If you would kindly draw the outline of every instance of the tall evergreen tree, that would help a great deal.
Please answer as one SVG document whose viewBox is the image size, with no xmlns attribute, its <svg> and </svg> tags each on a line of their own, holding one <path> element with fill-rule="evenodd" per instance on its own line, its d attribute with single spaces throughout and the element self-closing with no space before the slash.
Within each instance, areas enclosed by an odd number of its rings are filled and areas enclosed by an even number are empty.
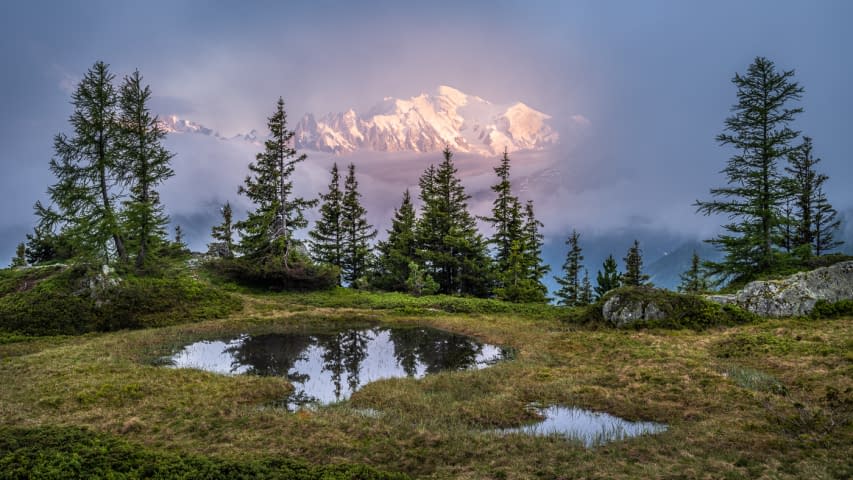
<svg viewBox="0 0 853 480">
<path fill-rule="evenodd" d="M 340 184 L 338 166 L 334 162 L 331 172 L 331 179 L 327 193 L 319 195 L 322 202 L 320 209 L 320 218 L 316 221 L 314 229 L 309 232 L 313 256 L 316 261 L 341 267 L 343 262 L 344 234 L 342 219 L 342 212 L 343 194 L 340 189 Z M 340 285 L 340 276 L 338 282 Z"/>
<path fill-rule="evenodd" d="M 584 267 L 584 274 L 579 293 L 578 300 L 578 305 L 590 305 L 593 301 L 593 291 L 591 283 L 589 279 L 589 274 L 588 270 Z"/>
<path fill-rule="evenodd" d="M 214 240 L 220 243 L 224 248 L 224 256 L 227 258 L 233 257 L 234 252 L 233 235 L 233 214 L 230 202 L 226 202 L 221 209 L 222 223 L 212 227 L 211 236 Z"/>
<path fill-rule="evenodd" d="M 275 111 L 268 120 L 270 135 L 264 145 L 265 149 L 256 156 L 256 162 L 249 164 L 251 174 L 245 178 L 245 184 L 239 187 L 238 192 L 244 195 L 257 206 L 244 221 L 236 223 L 237 228 L 243 232 L 240 248 L 247 257 L 280 258 L 286 269 L 295 230 L 306 228 L 307 224 L 303 211 L 314 206 L 317 202 L 293 196 L 293 185 L 292 176 L 296 165 L 307 158 L 305 154 L 298 155 L 293 146 L 292 140 L 294 132 L 287 129 L 283 98 L 279 98 Z"/>
<path fill-rule="evenodd" d="M 563 276 L 554 278 L 560 287 L 556 294 L 559 303 L 568 306 L 575 306 L 584 302 L 580 299 L 581 293 L 580 271 L 582 267 L 581 264 L 584 258 L 582 252 L 579 242 L 580 234 L 574 229 L 567 239 L 565 244 L 569 247 L 565 262 L 562 267 L 563 272 Z"/>
<path fill-rule="evenodd" d="M 125 203 L 124 215 L 128 237 L 136 248 L 135 266 L 140 270 L 145 263 L 151 248 L 163 245 L 166 241 L 166 226 L 169 220 L 164 213 L 156 187 L 175 174 L 169 165 L 173 155 L 160 144 L 167 134 L 160 125 L 157 117 L 151 115 L 148 105 L 151 95 L 150 87 L 142 85 L 142 78 L 137 70 L 131 75 L 126 77 L 121 88 L 119 100 L 121 111 L 120 117 L 121 133 L 120 151 L 125 163 L 127 180 L 130 185 L 130 198 Z"/>
<path fill-rule="evenodd" d="M 497 195 L 493 203 L 491 217 L 482 217 L 482 220 L 491 224 L 495 231 L 489 242 L 494 247 L 495 265 L 496 271 L 506 271 L 508 267 L 508 261 L 513 243 L 521 238 L 523 225 L 521 204 L 516 196 L 512 195 L 510 176 L 510 160 L 507 149 L 505 149 L 501 162 L 494 170 L 498 177 L 498 183 L 490 187 Z"/>
<path fill-rule="evenodd" d="M 447 148 L 443 151 L 444 159 L 437 168 L 432 166 L 425 171 L 420 180 L 423 213 L 416 230 L 418 254 L 427 271 L 439 285 L 441 293 L 484 296 L 489 293 L 490 284 L 488 272 L 489 259 L 487 255 L 485 242 L 477 230 L 474 218 L 467 210 L 467 200 L 471 197 L 465 193 L 452 160 L 452 152 Z"/>
<path fill-rule="evenodd" d="M 828 252 L 843 244 L 843 241 L 835 240 L 835 235 L 841 223 L 840 219 L 837 219 L 837 211 L 829 204 L 823 191 L 822 186 L 818 186 L 815 191 L 814 210 L 813 218 L 814 224 L 813 239 L 815 254 L 819 256 Z"/>
<path fill-rule="evenodd" d="M 404 291 L 408 290 L 407 280 L 410 275 L 410 264 L 416 260 L 415 228 L 416 217 L 409 191 L 405 190 L 400 208 L 395 210 L 391 227 L 387 232 L 388 236 L 386 240 L 378 243 L 377 248 L 379 253 L 377 277 L 374 283 L 380 288 L 393 291 Z"/>
<path fill-rule="evenodd" d="M 532 284 L 534 290 L 539 294 L 530 298 L 529 301 L 547 301 L 547 288 L 541 281 L 544 276 L 550 271 L 550 267 L 542 261 L 541 255 L 544 242 L 544 235 L 539 231 L 543 224 L 535 218 L 534 205 L 532 200 L 528 200 L 525 205 L 525 210 L 524 221 L 522 229 L 522 239 L 524 247 L 523 252 L 527 275 L 527 278 Z"/>
<path fill-rule="evenodd" d="M 713 273 L 728 276 L 741 276 L 769 270 L 773 264 L 773 235 L 779 221 L 777 207 L 784 192 L 780 188 L 780 177 L 777 166 L 779 159 L 787 157 L 795 147 L 789 144 L 800 134 L 788 126 L 803 109 L 789 107 L 790 102 L 800 99 L 803 89 L 793 80 L 794 70 L 777 72 L 772 61 L 758 56 L 749 67 L 746 75 L 736 74 L 732 80 L 737 87 L 738 102 L 732 107 L 733 115 L 725 120 L 726 129 L 716 138 L 720 144 L 732 146 L 738 152 L 730 158 L 724 170 L 729 186 L 710 190 L 715 200 L 695 202 L 698 211 L 707 214 L 725 214 L 733 221 L 723 227 L 728 232 L 708 241 L 725 250 L 727 257 L 720 263 L 710 263 Z"/>
<path fill-rule="evenodd" d="M 377 235 L 377 231 L 366 221 L 366 211 L 361 204 L 359 199 L 362 195 L 358 191 L 358 183 L 355 176 L 355 165 L 350 163 L 345 181 L 344 192 L 341 204 L 341 228 L 343 232 L 342 254 L 340 266 L 344 280 L 352 286 L 367 273 L 368 262 L 371 251 L 369 241 Z"/>
<path fill-rule="evenodd" d="M 108 258 L 114 253 L 121 261 L 127 261 L 127 252 L 116 208 L 119 201 L 118 189 L 123 183 L 126 166 L 122 164 L 120 153 L 121 130 L 117 121 L 118 100 L 112 81 L 114 77 L 105 63 L 98 61 L 88 70 L 72 95 L 73 113 L 69 120 L 73 130 L 72 136 L 57 134 L 54 140 L 55 157 L 50 161 L 50 169 L 58 181 L 47 190 L 53 205 L 45 207 L 38 201 L 35 207 L 41 226 L 49 230 L 58 227 L 80 253 Z"/>
<path fill-rule="evenodd" d="M 691 293 L 696 294 L 704 292 L 708 289 L 709 285 L 703 269 L 701 265 L 700 257 L 696 251 L 694 251 L 692 256 L 690 268 L 680 275 L 681 283 L 677 290 L 686 293 Z"/>
<path fill-rule="evenodd" d="M 618 271 L 618 267 L 616 261 L 610 254 L 603 264 L 603 271 L 598 271 L 597 276 L 597 284 L 594 290 L 596 295 L 596 299 L 600 299 L 609 291 L 620 287 L 622 279 L 621 275 Z"/>
<path fill-rule="evenodd" d="M 649 276 L 642 272 L 642 251 L 639 246 L 639 242 L 635 240 L 623 259 L 626 267 L 625 272 L 622 276 L 622 284 L 626 286 L 642 286 L 648 284 Z"/>
</svg>

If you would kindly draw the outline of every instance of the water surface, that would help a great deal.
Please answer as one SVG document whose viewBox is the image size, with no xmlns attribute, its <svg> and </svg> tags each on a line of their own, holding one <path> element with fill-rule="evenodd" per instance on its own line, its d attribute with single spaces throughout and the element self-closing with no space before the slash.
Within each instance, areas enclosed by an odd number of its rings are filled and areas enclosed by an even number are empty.
<svg viewBox="0 0 853 480">
<path fill-rule="evenodd" d="M 500 347 L 480 343 L 470 337 L 430 328 L 378 328 L 352 329 L 319 333 L 285 333 L 258 335 L 245 334 L 222 340 L 196 342 L 188 345 L 168 360 L 176 368 L 195 368 L 225 374 L 253 374 L 285 377 L 293 384 L 295 391 L 285 402 L 291 408 L 310 403 L 327 404 L 345 399 L 365 384 L 376 380 L 397 377 L 421 378 L 426 375 L 446 370 L 481 369 L 507 357 L 508 352 Z"/>
</svg>

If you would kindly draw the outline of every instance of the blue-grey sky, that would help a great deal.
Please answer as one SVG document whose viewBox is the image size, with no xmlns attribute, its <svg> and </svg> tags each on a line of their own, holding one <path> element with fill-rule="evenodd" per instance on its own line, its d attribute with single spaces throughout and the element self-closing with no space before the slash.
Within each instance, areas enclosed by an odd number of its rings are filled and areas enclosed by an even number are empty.
<svg viewBox="0 0 853 480">
<path fill-rule="evenodd" d="M 120 77 L 138 68 L 154 91 L 156 113 L 180 115 L 230 135 L 262 127 L 277 98 L 283 96 L 293 121 L 308 112 L 317 114 L 367 108 L 385 96 L 407 98 L 446 84 L 498 103 L 521 101 L 552 116 L 565 141 L 548 153 L 551 166 L 561 173 L 559 189 L 532 192 L 552 242 L 574 226 L 593 236 L 615 231 L 654 231 L 685 236 L 708 236 L 720 221 L 695 215 L 692 202 L 723 182 L 719 173 L 731 152 L 714 143 L 736 95 L 730 77 L 745 70 L 755 56 L 767 56 L 782 69 L 794 69 L 805 93 L 796 127 L 813 137 L 823 170 L 830 175 L 829 198 L 842 211 L 853 209 L 850 114 L 853 110 L 852 1 L 446 1 L 414 2 L 389 1 L 235 2 L 189 1 L 76 1 L 5 2 L 0 20 L 0 164 L 0 199 L 4 206 L 0 222 L 0 264 L 33 225 L 32 206 L 52 180 L 47 168 L 54 134 L 68 131 L 70 90 L 95 60 L 105 60 Z M 178 138 L 171 142 L 178 174 L 164 189 L 167 209 L 180 220 L 204 219 L 218 201 L 232 198 L 253 152 L 237 146 L 205 145 Z M 379 225 L 396 203 L 401 189 L 416 182 L 417 168 L 405 182 L 382 178 L 381 168 L 368 182 L 389 195 L 365 195 Z M 591 122 L 581 137 L 568 132 L 572 115 L 582 115 Z M 204 245 L 203 228 L 198 226 L 193 245 Z M 472 178 L 473 189 L 488 183 L 488 178 Z M 325 185 L 326 180 L 316 173 L 310 184 Z"/>
</svg>

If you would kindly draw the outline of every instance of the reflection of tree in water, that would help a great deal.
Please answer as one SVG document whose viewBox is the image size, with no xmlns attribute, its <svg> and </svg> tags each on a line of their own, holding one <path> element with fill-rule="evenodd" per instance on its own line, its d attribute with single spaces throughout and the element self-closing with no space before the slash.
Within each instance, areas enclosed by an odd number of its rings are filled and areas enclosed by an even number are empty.
<svg viewBox="0 0 853 480">
<path fill-rule="evenodd" d="M 305 382 L 310 378 L 306 373 L 290 372 L 298 361 L 306 359 L 305 352 L 313 344 L 313 339 L 306 334 L 289 333 L 287 334 L 273 334 L 247 337 L 241 344 L 225 349 L 234 357 L 236 362 L 249 367 L 248 373 L 260 375 L 275 376 L 283 376 L 292 382 Z"/>
<path fill-rule="evenodd" d="M 442 370 L 469 368 L 475 364 L 477 355 L 482 351 L 482 346 L 470 338 L 436 330 L 419 328 L 389 330 L 389 336 L 394 345 L 394 353 L 397 360 L 408 376 L 415 376 L 418 362 L 423 365 L 427 374 L 435 373 Z"/>
<path fill-rule="evenodd" d="M 359 386 L 361 365 L 368 353 L 367 348 L 369 341 L 373 338 L 370 330 L 349 330 L 335 334 L 327 335 L 318 337 L 318 345 L 323 348 L 324 371 L 330 372 L 335 389 L 335 396 L 337 400 L 341 400 L 342 386 L 342 379 L 345 372 L 348 387 L 351 392 L 356 390 Z"/>
</svg>

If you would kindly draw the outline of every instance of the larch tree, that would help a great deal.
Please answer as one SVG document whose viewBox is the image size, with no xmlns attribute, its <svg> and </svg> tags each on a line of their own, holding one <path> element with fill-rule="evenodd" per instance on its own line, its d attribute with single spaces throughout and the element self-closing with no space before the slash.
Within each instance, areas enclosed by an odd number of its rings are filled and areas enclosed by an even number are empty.
<svg viewBox="0 0 853 480">
<path fill-rule="evenodd" d="M 640 286 L 649 285 L 649 275 L 642 273 L 643 262 L 642 257 L 642 251 L 637 240 L 635 240 L 623 259 L 625 263 L 625 271 L 622 277 L 622 284 L 626 286 Z"/>
<path fill-rule="evenodd" d="M 304 154 L 297 154 L 292 141 L 294 132 L 287 129 L 286 116 L 283 99 L 279 97 L 275 112 L 268 119 L 269 138 L 265 141 L 264 151 L 256 155 L 256 161 L 249 165 L 250 174 L 245 178 L 244 185 L 239 187 L 238 193 L 245 195 L 255 206 L 255 210 L 249 213 L 246 219 L 237 223 L 236 227 L 242 231 L 240 250 L 249 258 L 277 258 L 287 270 L 294 232 L 307 226 L 304 210 L 316 206 L 316 200 L 308 200 L 294 196 L 292 176 L 296 165 L 308 157 Z"/>
<path fill-rule="evenodd" d="M 151 253 L 152 248 L 158 248 L 166 243 L 166 227 L 168 222 L 156 188 L 175 173 L 169 165 L 173 156 L 161 143 L 167 133 L 160 125 L 157 117 L 151 115 L 148 105 L 151 97 L 150 87 L 142 85 L 142 76 L 136 71 L 125 79 L 119 94 L 121 138 L 119 151 L 123 158 L 126 180 L 130 187 L 130 197 L 125 203 L 123 214 L 125 226 L 131 246 L 135 249 L 135 264 L 137 269 L 142 269 Z"/>
<path fill-rule="evenodd" d="M 817 186 L 815 193 L 813 220 L 814 223 L 813 238 L 814 251 L 817 256 L 824 254 L 842 245 L 843 241 L 838 240 L 834 237 L 841 224 L 841 220 L 837 218 L 837 212 L 829 203 L 824 192 L 822 186 Z"/>
<path fill-rule="evenodd" d="M 789 106 L 792 102 L 800 99 L 803 89 L 793 80 L 794 70 L 778 72 L 773 62 L 763 57 L 757 57 L 744 75 L 736 74 L 732 80 L 737 88 L 737 102 L 732 108 L 733 114 L 725 120 L 725 131 L 716 137 L 719 144 L 733 147 L 735 153 L 722 171 L 727 177 L 728 186 L 711 189 L 713 200 L 695 202 L 698 211 L 707 215 L 720 214 L 727 216 L 731 221 L 723 227 L 728 232 L 708 241 L 720 247 L 726 254 L 721 263 L 708 263 L 713 273 L 728 277 L 739 277 L 770 270 L 774 262 L 773 239 L 779 221 L 778 206 L 785 192 L 780 186 L 778 162 L 790 155 L 795 147 L 790 143 L 800 134 L 788 126 L 803 109 Z"/>
<path fill-rule="evenodd" d="M 344 233 L 342 221 L 343 195 L 340 189 L 340 182 L 338 166 L 335 162 L 330 172 L 331 178 L 327 193 L 320 195 L 321 204 L 320 211 L 320 218 L 315 222 L 315 226 L 310 232 L 312 255 L 315 261 L 332 265 L 341 268 L 343 263 Z M 340 286 L 340 275 L 337 282 Z"/>
<path fill-rule="evenodd" d="M 226 202 L 220 210 L 222 217 L 222 222 L 218 225 L 213 226 L 211 232 L 211 237 L 223 247 L 223 256 L 230 259 L 234 255 L 233 232 L 233 211 L 230 202 Z"/>
<path fill-rule="evenodd" d="M 343 234 L 342 253 L 340 266 L 344 280 L 353 286 L 368 273 L 368 263 L 371 253 L 370 240 L 376 236 L 377 232 L 368 222 L 366 218 L 366 211 L 360 201 L 361 194 L 358 190 L 358 184 L 355 174 L 355 165 L 350 163 L 344 186 L 344 191 L 341 204 L 341 227 Z"/>
<path fill-rule="evenodd" d="M 11 268 L 22 267 L 27 265 L 26 251 L 26 245 L 22 242 L 17 245 L 15 255 L 12 260 L 10 266 Z"/>
<path fill-rule="evenodd" d="M 378 254 L 378 269 L 375 281 L 376 286 L 383 289 L 393 291 L 404 291 L 409 290 L 408 280 L 411 272 L 410 266 L 415 262 L 416 256 L 415 229 L 417 221 L 409 190 L 406 190 L 399 208 L 394 211 L 391 227 L 387 232 L 388 236 L 386 240 L 378 242 L 377 248 Z M 416 279 L 415 283 L 421 284 Z M 419 292 L 423 289 L 418 287 Z"/>
<path fill-rule="evenodd" d="M 116 205 L 120 203 L 119 192 L 124 183 L 127 167 L 122 161 L 120 142 L 122 135 L 118 120 L 118 97 L 112 83 L 114 76 L 104 62 L 98 61 L 88 70 L 72 95 L 73 113 L 69 120 L 74 133 L 70 136 L 60 133 L 54 139 L 55 156 L 50 160 L 50 169 L 58 181 L 47 189 L 52 205 L 46 206 L 37 201 L 35 208 L 41 226 L 49 230 L 60 229 L 63 236 L 73 244 L 76 253 L 109 259 L 115 256 L 121 261 L 127 261 L 128 255 Z"/>
<path fill-rule="evenodd" d="M 565 243 L 568 247 L 566 259 L 562 267 L 563 275 L 559 277 L 553 277 L 560 287 L 556 293 L 559 304 L 569 306 L 575 306 L 582 303 L 581 297 L 581 286 L 580 271 L 582 267 L 582 262 L 584 258 L 579 242 L 580 234 L 574 229 L 567 239 Z"/>
</svg>

